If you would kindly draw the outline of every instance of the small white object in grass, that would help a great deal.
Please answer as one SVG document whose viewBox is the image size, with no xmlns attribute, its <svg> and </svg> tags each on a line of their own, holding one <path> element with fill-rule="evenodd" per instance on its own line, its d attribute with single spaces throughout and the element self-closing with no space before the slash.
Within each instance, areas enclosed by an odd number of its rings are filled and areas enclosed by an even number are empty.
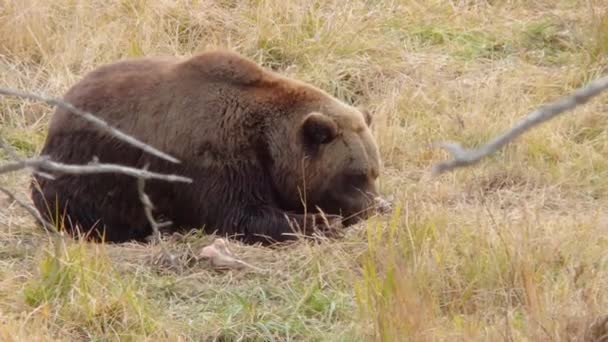
<svg viewBox="0 0 608 342">
<path fill-rule="evenodd" d="M 264 270 L 249 264 L 235 257 L 233 253 L 228 249 L 228 245 L 226 240 L 218 238 L 212 244 L 207 246 L 202 249 L 198 256 L 200 258 L 209 260 L 214 267 L 221 269 L 240 269 L 246 267 L 263 272 Z"/>
</svg>

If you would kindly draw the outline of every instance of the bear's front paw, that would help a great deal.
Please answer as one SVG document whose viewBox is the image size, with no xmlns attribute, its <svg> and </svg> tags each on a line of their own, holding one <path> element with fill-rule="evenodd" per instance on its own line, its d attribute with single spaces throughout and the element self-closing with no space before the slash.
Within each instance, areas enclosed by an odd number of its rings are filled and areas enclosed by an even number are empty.
<svg viewBox="0 0 608 342">
<path fill-rule="evenodd" d="M 374 198 L 374 203 L 376 211 L 380 214 L 388 214 L 393 208 L 393 199 L 391 198 L 384 198 L 379 196 Z"/>
</svg>

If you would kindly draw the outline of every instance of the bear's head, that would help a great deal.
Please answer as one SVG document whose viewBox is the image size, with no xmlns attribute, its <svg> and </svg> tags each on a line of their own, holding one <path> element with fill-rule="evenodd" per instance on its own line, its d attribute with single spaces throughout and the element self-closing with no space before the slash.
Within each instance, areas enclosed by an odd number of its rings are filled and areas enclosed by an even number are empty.
<svg viewBox="0 0 608 342">
<path fill-rule="evenodd" d="M 325 214 L 341 215 L 344 219 L 343 225 L 349 225 L 367 217 L 374 212 L 375 199 L 379 196 L 377 186 L 381 163 L 378 147 L 371 131 L 372 117 L 367 110 L 359 109 L 344 103 L 317 88 L 306 85 L 302 85 L 290 106 L 290 111 L 281 124 L 272 129 L 269 137 L 271 154 L 274 161 L 272 171 L 274 185 L 282 200 L 285 210 L 301 211 L 305 209 L 310 213 L 317 212 L 319 207 Z"/>
<path fill-rule="evenodd" d="M 194 75 L 196 80 L 203 79 L 213 82 L 214 87 L 223 86 L 221 90 L 215 89 L 212 93 L 218 103 L 229 99 L 235 103 L 230 105 L 240 111 L 255 113 L 242 121 L 248 137 L 258 141 L 253 143 L 267 173 L 279 206 L 286 211 L 315 213 L 319 207 L 325 214 L 341 215 L 344 219 L 343 224 L 348 225 L 373 213 L 375 201 L 378 195 L 377 184 L 381 162 L 377 145 L 371 131 L 372 117 L 369 112 L 347 104 L 311 84 L 284 76 L 262 67 L 248 58 L 227 51 L 217 51 L 203 54 L 186 62 L 189 67 L 183 74 Z M 242 102 L 237 106 L 234 98 Z"/>
</svg>

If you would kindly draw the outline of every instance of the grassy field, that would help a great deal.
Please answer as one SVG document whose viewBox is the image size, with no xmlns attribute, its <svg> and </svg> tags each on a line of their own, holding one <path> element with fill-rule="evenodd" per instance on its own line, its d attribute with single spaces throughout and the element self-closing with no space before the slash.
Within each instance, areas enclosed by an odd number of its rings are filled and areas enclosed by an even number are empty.
<svg viewBox="0 0 608 342">
<path fill-rule="evenodd" d="M 245 54 L 265 66 L 312 83 L 347 102 L 364 105 L 375 113 L 375 132 L 385 165 L 380 185 L 385 196 L 395 196 L 394 211 L 349 230 L 342 240 L 317 244 L 305 243 L 275 250 L 232 243 L 230 248 L 245 261 L 273 272 L 217 271 L 191 257 L 214 237 L 197 234 L 169 237 L 163 245 L 95 245 L 48 237 L 19 206 L 0 195 L 0 341 L 132 340 L 311 341 L 479 341 L 580 341 L 603 333 L 594 323 L 608 312 L 608 96 L 603 96 L 536 129 L 478 165 L 434 178 L 430 174 L 431 165 L 448 157 L 430 145 L 439 140 L 458 140 L 471 147 L 491 138 L 540 105 L 568 93 L 608 71 L 608 2 L 601 0 L 443 0 L 326 0 L 210 0 L 142 1 L 0 0 L 0 86 L 59 97 L 84 73 L 101 64 L 127 57 L 167 54 L 185 56 L 214 47 L 228 47 Z M 36 155 L 43 141 L 52 108 L 42 103 L 5 97 L 0 98 L 0 135 L 24 156 Z M 28 171 L 0 175 L 0 184 L 28 201 Z M 164 248 L 177 258 L 166 263 Z"/>
</svg>

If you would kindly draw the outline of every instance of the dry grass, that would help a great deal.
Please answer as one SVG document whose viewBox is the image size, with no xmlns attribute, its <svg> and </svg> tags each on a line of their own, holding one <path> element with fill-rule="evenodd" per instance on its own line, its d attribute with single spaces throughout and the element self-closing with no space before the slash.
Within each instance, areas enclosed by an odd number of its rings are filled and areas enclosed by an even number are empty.
<svg viewBox="0 0 608 342">
<path fill-rule="evenodd" d="M 0 340 L 345 340 L 581 340 L 592 322 L 608 311 L 608 100 L 607 95 L 540 127 L 477 166 L 434 179 L 429 176 L 430 166 L 446 156 L 441 150 L 428 149 L 431 142 L 449 139 L 475 145 L 502 131 L 535 107 L 570 91 L 608 70 L 608 5 L 602 0 L 448 1 L 378 0 L 145 1 L 141 0 L 87 1 L 0 0 L 0 86 L 59 96 L 84 73 L 100 64 L 129 56 L 168 54 L 185 56 L 215 46 L 230 47 L 284 73 L 316 84 L 346 101 L 369 106 L 376 113 L 375 130 L 386 166 L 381 188 L 397 198 L 395 214 L 376 218 L 353 230 L 344 240 L 316 245 L 305 244 L 278 251 L 248 246 L 232 247 L 247 261 L 276 271 L 271 276 L 238 271 L 219 274 L 189 260 L 188 255 L 213 238 L 197 234 L 168 242 L 179 262 L 171 267 L 153 262 L 159 247 L 90 245 L 44 236 L 20 208 L 0 197 Z M 51 108 L 39 103 L 2 98 L 0 102 L 0 131 L 22 155 L 32 156 L 42 145 Z M 27 199 L 27 173 L 0 176 L 0 183 Z"/>
</svg>

